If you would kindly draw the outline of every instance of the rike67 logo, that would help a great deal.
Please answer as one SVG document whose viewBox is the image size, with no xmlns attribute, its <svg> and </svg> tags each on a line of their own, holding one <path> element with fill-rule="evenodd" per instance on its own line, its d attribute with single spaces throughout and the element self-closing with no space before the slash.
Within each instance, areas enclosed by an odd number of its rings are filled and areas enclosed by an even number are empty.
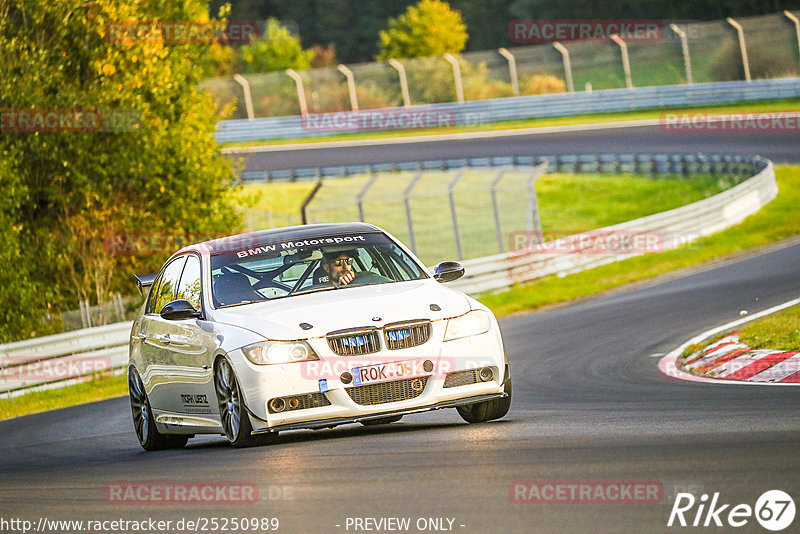
<svg viewBox="0 0 800 534">
<path fill-rule="evenodd" d="M 771 490 L 762 494 L 757 500 L 754 507 L 747 504 L 732 505 L 721 501 L 719 492 L 715 492 L 709 502 L 709 494 L 703 494 L 698 500 L 692 493 L 679 493 L 676 497 L 667 523 L 667 527 L 678 526 L 707 527 L 712 526 L 721 527 L 725 525 L 736 528 L 746 525 L 755 517 L 756 521 L 764 528 L 771 531 L 782 531 L 793 523 L 796 512 L 795 504 L 791 496 L 780 490 Z"/>
</svg>

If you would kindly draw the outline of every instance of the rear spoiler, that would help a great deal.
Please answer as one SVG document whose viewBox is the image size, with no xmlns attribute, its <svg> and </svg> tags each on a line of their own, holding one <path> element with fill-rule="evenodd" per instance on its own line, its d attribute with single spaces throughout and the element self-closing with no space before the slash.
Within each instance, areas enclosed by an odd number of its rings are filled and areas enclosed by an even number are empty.
<svg viewBox="0 0 800 534">
<path fill-rule="evenodd" d="M 141 295 L 144 296 L 146 295 L 146 291 L 152 286 L 157 275 L 155 272 L 154 274 L 134 275 L 137 282 L 137 286 Z"/>
</svg>

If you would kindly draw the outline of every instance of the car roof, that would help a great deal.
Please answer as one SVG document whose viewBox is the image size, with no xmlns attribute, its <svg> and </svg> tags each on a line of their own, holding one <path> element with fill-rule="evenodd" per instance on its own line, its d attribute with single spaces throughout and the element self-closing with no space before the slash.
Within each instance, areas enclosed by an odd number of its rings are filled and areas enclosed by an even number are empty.
<svg viewBox="0 0 800 534">
<path fill-rule="evenodd" d="M 365 232 L 383 232 L 377 226 L 360 222 L 349 222 L 345 223 L 324 223 L 284 227 L 245 233 L 215 239 L 187 246 L 177 251 L 174 255 L 194 251 L 204 254 L 213 254 L 224 251 L 230 251 L 238 249 L 258 246 L 279 241 L 292 240 L 338 234 Z"/>
</svg>

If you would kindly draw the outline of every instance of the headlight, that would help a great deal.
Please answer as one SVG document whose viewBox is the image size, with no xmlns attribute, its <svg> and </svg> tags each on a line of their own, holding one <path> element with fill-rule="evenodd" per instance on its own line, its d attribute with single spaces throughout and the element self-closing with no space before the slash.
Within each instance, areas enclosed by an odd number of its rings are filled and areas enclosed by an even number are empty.
<svg viewBox="0 0 800 534">
<path fill-rule="evenodd" d="M 315 360 L 320 360 L 313 349 L 304 341 L 286 342 L 268 341 L 247 346 L 242 349 L 243 353 L 252 363 L 260 365 L 292 363 L 297 362 Z"/>
<path fill-rule="evenodd" d="M 459 317 L 453 318 L 448 320 L 444 338 L 444 341 L 448 341 L 476 335 L 487 332 L 491 327 L 491 321 L 490 314 L 483 310 L 473 310 Z"/>
</svg>

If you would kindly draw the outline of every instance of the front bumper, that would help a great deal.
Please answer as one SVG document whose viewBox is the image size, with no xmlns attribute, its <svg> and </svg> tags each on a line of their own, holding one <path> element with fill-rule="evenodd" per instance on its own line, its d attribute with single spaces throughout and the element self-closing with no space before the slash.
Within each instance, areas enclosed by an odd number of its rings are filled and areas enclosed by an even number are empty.
<svg viewBox="0 0 800 534">
<path fill-rule="evenodd" d="M 429 411 L 504 397 L 504 383 L 508 372 L 499 331 L 496 326 L 488 332 L 471 337 L 447 342 L 430 342 L 413 348 L 389 352 L 384 351 L 362 358 L 368 360 L 376 358 L 384 362 L 417 361 L 432 361 L 435 369 L 426 374 L 423 388 L 410 395 L 390 396 L 377 402 L 372 398 L 367 401 L 357 395 L 355 389 L 365 387 L 341 381 L 341 373 L 358 366 L 359 358 L 337 356 L 329 352 L 323 340 L 313 348 L 321 358 L 321 362 L 305 362 L 282 365 L 257 366 L 246 360 L 239 350 L 230 355 L 247 368 L 238 374 L 255 433 L 300 428 L 320 428 L 390 416 Z M 323 403 L 314 402 L 312 407 L 288 410 L 277 413 L 269 408 L 270 401 L 275 398 L 304 397 L 312 395 Z M 482 368 L 492 368 L 492 379 L 454 385 L 446 379 L 453 373 Z M 394 388 L 405 380 L 378 382 Z"/>
</svg>

